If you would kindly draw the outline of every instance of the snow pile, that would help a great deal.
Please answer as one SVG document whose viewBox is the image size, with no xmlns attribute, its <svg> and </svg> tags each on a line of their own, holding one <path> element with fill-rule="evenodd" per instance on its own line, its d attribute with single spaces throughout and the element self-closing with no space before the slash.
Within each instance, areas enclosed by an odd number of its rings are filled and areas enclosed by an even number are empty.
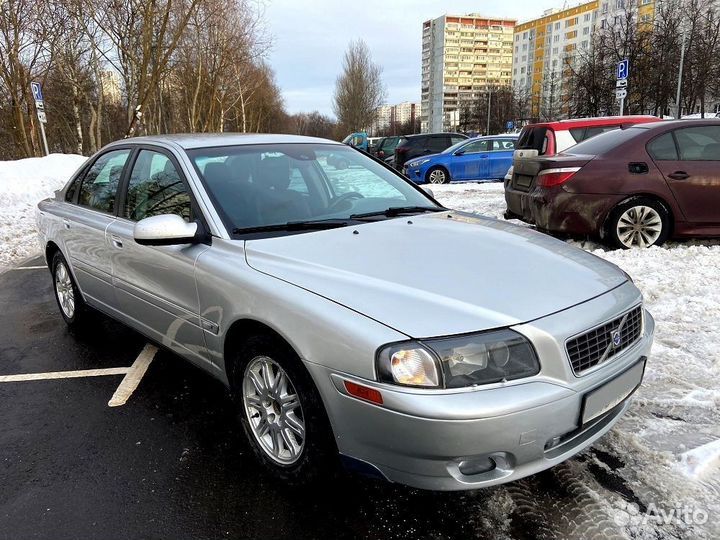
<svg viewBox="0 0 720 540">
<path fill-rule="evenodd" d="M 52 196 L 55 190 L 62 188 L 74 171 L 85 161 L 85 157 L 77 155 L 52 154 L 46 157 L 0 162 L 0 272 L 21 260 L 39 251 L 35 221 L 35 207 L 40 200 Z"/>
</svg>

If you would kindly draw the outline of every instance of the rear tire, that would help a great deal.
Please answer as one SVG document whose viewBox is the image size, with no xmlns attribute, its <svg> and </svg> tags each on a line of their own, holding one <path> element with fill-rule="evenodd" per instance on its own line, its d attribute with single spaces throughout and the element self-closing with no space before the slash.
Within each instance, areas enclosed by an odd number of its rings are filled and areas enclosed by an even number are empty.
<svg viewBox="0 0 720 540">
<path fill-rule="evenodd" d="M 426 175 L 426 181 L 432 184 L 446 184 L 450 182 L 450 177 L 448 171 L 442 167 L 437 166 L 431 168 Z"/>
<path fill-rule="evenodd" d="M 312 379 L 300 360 L 291 348 L 280 339 L 270 335 L 259 334 L 251 337 L 239 346 L 234 358 L 232 374 L 233 391 L 246 437 L 257 459 L 270 474 L 280 480 L 294 485 L 311 483 L 329 477 L 338 470 L 339 459 L 331 428 L 321 399 Z"/>
<path fill-rule="evenodd" d="M 669 238 L 671 227 L 670 213 L 663 204 L 656 200 L 645 197 L 635 197 L 620 203 L 609 215 L 606 230 L 608 239 L 616 248 L 629 249 L 636 247 L 660 246 Z"/>
<path fill-rule="evenodd" d="M 78 328 L 82 326 L 87 322 L 89 309 L 84 301 L 71 272 L 66 260 L 60 251 L 56 251 L 52 258 L 51 265 L 53 280 L 53 289 L 60 313 L 68 326 L 72 329 Z"/>
</svg>

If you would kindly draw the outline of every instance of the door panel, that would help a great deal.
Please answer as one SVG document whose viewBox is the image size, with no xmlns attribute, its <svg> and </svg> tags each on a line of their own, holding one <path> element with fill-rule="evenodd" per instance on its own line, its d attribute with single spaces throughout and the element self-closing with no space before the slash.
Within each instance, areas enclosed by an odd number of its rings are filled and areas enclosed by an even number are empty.
<svg viewBox="0 0 720 540">
<path fill-rule="evenodd" d="M 203 244 L 188 244 L 169 246 L 144 246 L 135 242 L 133 236 L 135 222 L 154 215 L 177 214 L 189 221 L 192 216 L 190 197 L 186 184 L 172 160 L 163 153 L 144 149 L 139 152 L 129 178 L 126 199 L 119 218 L 108 227 L 107 235 L 111 252 L 113 280 L 119 308 L 128 321 L 169 348 L 198 364 L 207 363 L 207 357 L 199 315 L 199 305 L 195 280 L 195 260 L 209 247 Z"/>
<path fill-rule="evenodd" d="M 69 214 L 63 218 L 63 226 L 65 247 L 79 287 L 89 302 L 111 307 L 115 305 L 112 284 L 112 270 L 108 245 L 106 239 L 106 228 L 116 220 L 114 215 L 117 192 L 121 177 L 131 151 L 130 149 L 118 149 L 100 155 L 88 169 L 79 184 L 76 205 L 69 206 Z"/>
<path fill-rule="evenodd" d="M 463 151 L 463 155 L 457 155 L 453 156 L 451 164 L 452 170 L 451 175 L 454 180 L 462 181 L 475 180 L 485 178 L 488 173 L 489 154 L 488 153 L 488 141 L 482 140 L 470 142 L 456 151 Z"/>
<path fill-rule="evenodd" d="M 672 148 L 664 148 L 660 143 L 669 142 L 667 136 L 661 136 L 650 143 L 648 149 L 665 178 L 688 222 L 700 224 L 720 224 L 720 126 L 699 126 L 680 129 L 673 131 L 677 152 L 672 152 Z"/>
</svg>

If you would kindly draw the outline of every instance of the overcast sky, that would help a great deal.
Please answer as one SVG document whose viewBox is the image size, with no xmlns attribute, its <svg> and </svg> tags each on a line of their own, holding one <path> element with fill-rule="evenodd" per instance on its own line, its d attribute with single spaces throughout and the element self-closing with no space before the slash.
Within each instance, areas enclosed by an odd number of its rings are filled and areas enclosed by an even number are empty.
<svg viewBox="0 0 720 540">
<path fill-rule="evenodd" d="M 563 6 L 562 0 L 451 0 L 441 1 L 419 0 L 267 0 L 265 10 L 267 29 L 273 40 L 269 61 L 275 73 L 289 113 L 318 110 L 332 116 L 331 102 L 336 78 L 341 68 L 342 57 L 351 39 L 362 38 L 368 45 L 375 62 L 383 67 L 383 78 L 388 90 L 387 102 L 420 101 L 420 75 L 422 22 L 446 13 L 455 14 L 479 13 L 492 17 L 508 17 L 522 21 L 537 17 L 547 8 Z"/>
</svg>

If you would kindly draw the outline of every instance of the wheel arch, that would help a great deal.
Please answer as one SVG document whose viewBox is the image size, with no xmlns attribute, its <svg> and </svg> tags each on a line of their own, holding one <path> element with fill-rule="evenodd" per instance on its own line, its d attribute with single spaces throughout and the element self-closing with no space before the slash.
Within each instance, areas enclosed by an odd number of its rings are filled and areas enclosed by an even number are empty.
<svg viewBox="0 0 720 540">
<path fill-rule="evenodd" d="M 233 391 L 235 362 L 232 353 L 239 345 L 252 336 L 261 335 L 265 335 L 274 338 L 296 356 L 313 381 L 312 375 L 305 367 L 302 361 L 302 357 L 297 350 L 288 339 L 280 332 L 266 323 L 256 319 L 242 318 L 234 321 L 226 331 L 223 343 L 223 359 L 225 372 L 231 392 Z"/>
<path fill-rule="evenodd" d="M 431 183 L 429 177 L 431 172 L 436 169 L 441 169 L 445 172 L 447 179 L 447 183 L 451 183 L 452 179 L 450 172 L 447 166 L 441 163 L 436 163 L 438 164 L 434 164 L 427 168 L 424 179 L 426 183 Z"/>
</svg>

